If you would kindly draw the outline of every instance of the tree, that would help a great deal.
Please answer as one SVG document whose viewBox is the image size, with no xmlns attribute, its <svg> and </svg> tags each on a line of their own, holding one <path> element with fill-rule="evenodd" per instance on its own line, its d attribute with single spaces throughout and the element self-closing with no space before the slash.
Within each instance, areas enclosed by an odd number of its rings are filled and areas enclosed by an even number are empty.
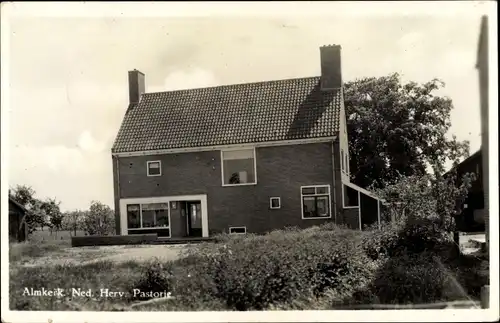
<svg viewBox="0 0 500 323">
<path fill-rule="evenodd" d="M 44 212 L 48 219 L 49 226 L 51 230 L 55 230 L 57 235 L 58 231 L 62 229 L 62 223 L 64 214 L 60 210 L 60 203 L 55 199 L 50 199 L 50 198 L 42 202 L 41 208 Z"/>
<path fill-rule="evenodd" d="M 35 193 L 34 189 L 29 186 L 25 185 L 17 185 L 15 188 L 11 189 L 9 187 L 9 196 L 11 197 L 24 207 L 29 208 L 33 203 L 35 199 L 35 197 L 34 199 Z"/>
<path fill-rule="evenodd" d="M 25 185 L 17 185 L 13 188 L 9 189 L 9 196 L 25 207 L 27 211 L 26 218 L 26 223 L 28 227 L 28 234 L 33 233 L 37 227 L 43 226 L 45 222 L 45 211 L 41 208 L 42 204 L 40 200 L 35 197 L 36 191 L 29 186 Z"/>
<path fill-rule="evenodd" d="M 469 156 L 469 142 L 460 142 L 455 137 L 447 138 L 447 132 L 451 126 L 450 114 L 453 107 L 451 99 L 439 96 L 434 93 L 444 87 L 444 83 L 436 79 L 420 84 L 413 82 L 403 84 L 398 73 L 384 77 L 359 79 L 345 84 L 345 102 L 348 134 L 349 138 L 350 166 L 352 181 L 363 187 L 375 186 L 380 188 L 389 183 L 393 183 L 401 176 L 422 176 L 428 173 L 429 166 L 438 176 L 443 173 L 446 162 Z"/>
<path fill-rule="evenodd" d="M 105 205 L 100 202 L 96 201 L 92 201 L 90 208 L 85 217 L 83 221 L 83 229 L 90 235 L 108 235 L 114 231 L 114 211 L 110 207 Z"/>
<path fill-rule="evenodd" d="M 71 233 L 71 232 L 75 233 L 72 235 L 76 236 L 76 232 L 78 229 L 79 231 L 82 226 L 82 222 L 86 215 L 86 212 L 79 210 L 74 210 L 76 211 L 67 212 L 64 217 L 63 220 L 63 228 Z"/>
<path fill-rule="evenodd" d="M 408 220 L 423 219 L 435 220 L 440 225 L 440 229 L 448 233 L 453 232 L 453 236 L 456 246 L 459 246 L 459 235 L 456 229 L 456 218 L 463 210 L 463 205 L 473 181 L 476 179 L 473 173 L 464 174 L 462 178 L 458 178 L 455 169 L 443 176 L 426 175 L 420 176 L 401 176 L 395 183 L 391 184 L 386 183 L 383 189 L 378 189 L 377 194 L 385 200 L 388 218 L 392 220 L 394 215 L 397 220 L 405 222 Z"/>
</svg>

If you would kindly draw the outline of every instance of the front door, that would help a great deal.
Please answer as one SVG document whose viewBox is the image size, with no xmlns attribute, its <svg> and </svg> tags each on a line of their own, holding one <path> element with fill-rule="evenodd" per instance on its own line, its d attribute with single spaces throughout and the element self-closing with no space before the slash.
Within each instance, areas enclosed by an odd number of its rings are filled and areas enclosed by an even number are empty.
<svg viewBox="0 0 500 323">
<path fill-rule="evenodd" d="M 186 202 L 187 214 L 187 229 L 189 237 L 202 237 L 202 231 L 201 202 Z"/>
</svg>

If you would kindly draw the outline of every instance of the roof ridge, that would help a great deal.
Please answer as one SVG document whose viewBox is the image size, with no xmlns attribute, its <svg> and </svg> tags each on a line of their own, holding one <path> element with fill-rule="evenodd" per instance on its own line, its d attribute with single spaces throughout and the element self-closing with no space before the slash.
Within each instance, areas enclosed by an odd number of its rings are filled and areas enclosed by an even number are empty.
<svg viewBox="0 0 500 323">
<path fill-rule="evenodd" d="M 178 92 L 187 91 L 206 89 L 221 88 L 234 86 L 253 85 L 268 83 L 275 82 L 280 82 L 296 80 L 309 79 L 320 78 L 320 76 L 309 76 L 307 77 L 298 77 L 283 79 L 279 79 L 263 81 L 240 83 L 227 84 L 219 85 L 204 87 L 189 88 L 183 89 L 171 90 L 151 92 L 146 92 L 141 95 L 143 95 Z"/>
</svg>

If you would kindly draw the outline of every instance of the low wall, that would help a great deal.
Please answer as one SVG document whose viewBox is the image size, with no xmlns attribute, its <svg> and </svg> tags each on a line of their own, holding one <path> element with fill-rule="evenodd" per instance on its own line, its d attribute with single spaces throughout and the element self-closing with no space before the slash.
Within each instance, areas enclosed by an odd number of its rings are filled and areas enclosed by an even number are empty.
<svg viewBox="0 0 500 323">
<path fill-rule="evenodd" d="M 94 246 L 117 245 L 145 244 L 154 242 L 158 240 L 158 237 L 156 233 L 152 234 L 132 235 L 96 236 L 71 237 L 71 247 Z"/>
</svg>

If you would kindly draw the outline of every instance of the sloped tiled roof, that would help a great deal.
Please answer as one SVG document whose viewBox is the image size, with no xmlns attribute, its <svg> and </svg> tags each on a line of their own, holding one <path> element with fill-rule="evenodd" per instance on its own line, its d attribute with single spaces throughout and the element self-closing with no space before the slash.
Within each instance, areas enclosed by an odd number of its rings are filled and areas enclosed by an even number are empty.
<svg viewBox="0 0 500 323">
<path fill-rule="evenodd" d="M 153 150 L 210 146 L 327 137 L 334 136 L 338 133 L 341 102 L 340 89 L 327 92 L 320 90 L 319 76 L 293 79 L 212 87 L 155 93 L 146 93 L 141 96 L 140 104 L 130 107 L 124 118 L 112 149 L 113 153 L 146 151 Z"/>
</svg>

